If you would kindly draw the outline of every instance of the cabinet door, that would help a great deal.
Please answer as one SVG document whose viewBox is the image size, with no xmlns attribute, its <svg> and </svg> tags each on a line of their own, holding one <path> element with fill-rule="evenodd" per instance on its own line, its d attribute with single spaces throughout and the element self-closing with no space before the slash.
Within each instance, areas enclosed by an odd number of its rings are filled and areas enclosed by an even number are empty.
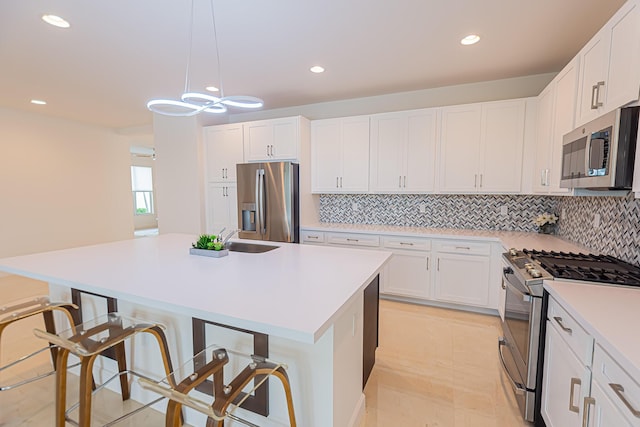
<svg viewBox="0 0 640 427">
<path fill-rule="evenodd" d="M 435 300 L 457 303 L 479 306 L 488 306 L 489 298 L 490 258 L 485 256 L 465 255 L 442 253 L 437 253 L 434 293 Z"/>
<path fill-rule="evenodd" d="M 437 109 L 430 109 L 421 111 L 411 112 L 407 118 L 407 127 L 406 150 L 405 154 L 404 165 L 406 180 L 403 190 L 410 193 L 423 192 L 431 192 L 434 190 L 437 129 Z"/>
<path fill-rule="evenodd" d="M 216 234 L 224 227 L 228 231 L 238 228 L 237 207 L 237 189 L 235 183 L 209 183 L 207 190 L 207 233 Z"/>
<path fill-rule="evenodd" d="M 342 120 L 342 135 L 341 139 L 342 159 L 341 191 L 350 193 L 359 192 L 367 192 L 369 187 L 369 117 L 358 117 L 356 118 L 346 118 Z"/>
<path fill-rule="evenodd" d="M 581 69 L 580 78 L 580 88 L 577 124 L 583 124 L 595 118 L 603 112 L 603 107 L 596 107 L 601 102 L 604 106 L 606 91 L 606 77 L 608 58 L 608 40 L 606 40 L 606 31 L 601 30 L 582 50 L 580 56 Z"/>
<path fill-rule="evenodd" d="M 584 398 L 589 395 L 590 371 L 577 357 L 563 339 L 552 322 L 547 321 L 543 382 L 542 391 L 542 403 L 541 412 L 547 427 L 581 427 Z"/>
<path fill-rule="evenodd" d="M 440 174 L 439 189 L 444 192 L 461 193 L 476 192 L 478 177 L 478 168 L 480 133 L 481 109 L 479 104 L 442 108 L 440 147 Z"/>
<path fill-rule="evenodd" d="M 547 179 L 547 186 L 550 193 L 568 193 L 570 189 L 560 187 L 560 182 L 562 162 L 562 150 L 563 136 L 575 128 L 575 121 L 576 101 L 578 86 L 578 72 L 579 64 L 578 59 L 575 59 L 560 72 L 556 78 L 555 96 L 552 131 L 551 139 L 549 148 L 550 162 L 550 167 Z"/>
<path fill-rule="evenodd" d="M 312 121 L 311 126 L 312 179 L 312 192 L 317 193 L 333 193 L 339 191 L 339 180 L 342 173 L 342 156 L 341 119 L 329 119 Z"/>
<path fill-rule="evenodd" d="M 609 385 L 601 385 L 598 381 L 592 381 L 591 388 L 592 407 L 587 404 L 582 409 L 588 408 L 589 414 L 588 418 L 589 420 L 588 427 L 632 427 L 640 425 L 640 423 L 633 424 L 627 420 L 620 410 L 616 407 L 603 389 L 603 386 L 606 388 Z"/>
<path fill-rule="evenodd" d="M 245 123 L 243 128 L 244 138 L 244 142 L 246 159 L 248 162 L 270 160 L 270 149 L 274 142 L 274 135 L 273 126 L 267 121 L 258 121 L 260 122 Z"/>
<path fill-rule="evenodd" d="M 553 143 L 553 123 L 554 105 L 556 82 L 554 80 L 538 97 L 537 133 L 534 175 L 532 179 L 533 185 L 533 191 L 537 193 L 547 193 L 548 189 L 548 185 L 547 180 L 549 175 L 550 167 L 551 148 Z"/>
<path fill-rule="evenodd" d="M 624 105 L 632 101 L 638 100 L 640 87 L 640 55 L 637 54 L 640 50 L 640 12 L 637 2 L 631 1 L 625 4 L 614 16 L 608 25 L 610 37 L 609 60 L 608 68 L 606 102 L 607 111 Z"/>
<path fill-rule="evenodd" d="M 373 116 L 371 120 L 371 190 L 378 192 L 398 192 L 402 190 L 404 170 L 403 163 L 406 149 L 407 127 L 407 120 L 405 115 L 401 113 L 391 113 Z"/>
<path fill-rule="evenodd" d="M 243 163 L 243 130 L 241 124 L 206 127 L 204 131 L 205 142 L 204 140 L 207 177 L 207 182 L 236 181 L 236 164 Z"/>
<path fill-rule="evenodd" d="M 393 255 L 389 261 L 384 284 L 384 293 L 417 298 L 426 299 L 430 298 L 430 253 L 418 251 L 393 251 Z"/>
<path fill-rule="evenodd" d="M 521 191 L 522 163 L 522 156 L 524 141 L 525 100 L 520 100 L 506 101 L 483 104 L 482 109 L 481 134 L 481 165 L 478 183 L 478 191 L 485 192 L 503 192 L 516 193 Z"/>
<path fill-rule="evenodd" d="M 294 117 L 281 120 L 273 120 L 273 144 L 270 150 L 270 159 L 275 160 L 297 160 L 298 156 L 299 135 L 298 128 L 298 119 Z"/>
</svg>

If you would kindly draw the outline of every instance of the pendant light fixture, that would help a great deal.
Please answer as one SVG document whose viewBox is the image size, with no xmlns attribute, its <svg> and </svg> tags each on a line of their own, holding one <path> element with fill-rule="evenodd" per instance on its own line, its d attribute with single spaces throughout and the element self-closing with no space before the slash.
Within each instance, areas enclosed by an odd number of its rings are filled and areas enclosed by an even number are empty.
<svg viewBox="0 0 640 427">
<path fill-rule="evenodd" d="M 147 104 L 147 108 L 152 112 L 170 116 L 192 116 L 203 112 L 208 113 L 223 113 L 227 111 L 227 106 L 239 108 L 246 108 L 253 109 L 262 107 L 264 104 L 262 100 L 256 97 L 243 95 L 229 96 L 224 96 L 217 36 L 216 24 L 213 0 L 210 1 L 211 5 L 211 15 L 215 47 L 219 85 L 220 97 L 213 96 L 206 94 L 190 91 L 190 85 L 189 76 L 192 58 L 194 15 L 195 11 L 194 4 L 194 0 L 191 0 L 191 7 L 190 28 L 189 43 L 189 52 L 185 76 L 185 89 L 180 100 L 160 99 L 151 100 Z"/>
</svg>

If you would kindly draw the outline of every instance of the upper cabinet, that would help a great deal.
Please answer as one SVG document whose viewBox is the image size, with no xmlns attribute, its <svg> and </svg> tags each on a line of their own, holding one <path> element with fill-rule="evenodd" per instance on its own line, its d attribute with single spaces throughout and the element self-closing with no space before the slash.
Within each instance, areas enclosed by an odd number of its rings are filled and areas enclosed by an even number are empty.
<svg viewBox="0 0 640 427">
<path fill-rule="evenodd" d="M 232 182 L 236 181 L 236 164 L 243 163 L 243 129 L 242 124 L 232 124 L 230 125 L 213 126 L 204 128 L 204 145 L 206 172 L 206 178 L 207 182 Z"/>
<path fill-rule="evenodd" d="M 568 193 L 570 189 L 560 188 L 560 181 L 562 161 L 562 141 L 564 135 L 574 129 L 575 122 L 576 100 L 578 85 L 578 67 L 579 61 L 576 57 L 553 80 L 538 97 L 537 135 L 533 184 L 533 193 L 544 194 Z"/>
<path fill-rule="evenodd" d="M 256 121 L 244 123 L 243 127 L 244 139 L 244 147 L 245 157 L 247 162 L 298 160 L 299 156 L 301 139 L 300 122 L 303 118 L 299 116 L 286 118 Z"/>
<path fill-rule="evenodd" d="M 440 192 L 459 193 L 518 193 L 521 189 L 521 181 L 526 99 L 513 100 L 464 105 L 442 108 L 440 143 L 440 161 L 439 188 Z"/>
<path fill-rule="evenodd" d="M 432 192 L 434 188 L 436 151 L 437 109 L 425 109 L 382 114 L 371 116 L 371 153 L 370 190 L 375 192 L 398 193 L 411 193 Z"/>
<path fill-rule="evenodd" d="M 638 100 L 640 87 L 640 54 L 640 14 L 637 0 L 631 0 L 626 3 L 590 41 L 580 52 L 578 56 L 581 64 L 578 103 L 578 110 L 576 125 L 581 125 L 605 113 L 630 102 Z"/>
<path fill-rule="evenodd" d="M 368 191 L 369 171 L 369 116 L 364 116 L 342 118 L 311 121 L 311 128 L 312 190 L 315 193 L 362 193 Z"/>
</svg>

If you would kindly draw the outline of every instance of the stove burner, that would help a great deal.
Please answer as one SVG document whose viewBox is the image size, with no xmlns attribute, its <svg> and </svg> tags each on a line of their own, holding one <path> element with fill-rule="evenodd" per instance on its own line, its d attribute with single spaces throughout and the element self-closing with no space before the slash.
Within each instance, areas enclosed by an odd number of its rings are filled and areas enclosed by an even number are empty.
<svg viewBox="0 0 640 427">
<path fill-rule="evenodd" d="M 550 274 L 556 278 L 597 282 L 640 287 L 640 268 L 613 257 L 605 255 L 543 251 L 530 250 L 526 249 L 522 251 L 540 265 Z"/>
</svg>

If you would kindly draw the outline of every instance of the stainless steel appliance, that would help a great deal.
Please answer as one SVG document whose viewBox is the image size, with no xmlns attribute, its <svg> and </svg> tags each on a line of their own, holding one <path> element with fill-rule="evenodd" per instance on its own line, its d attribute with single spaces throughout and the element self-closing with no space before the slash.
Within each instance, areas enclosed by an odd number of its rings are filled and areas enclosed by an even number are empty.
<svg viewBox="0 0 640 427">
<path fill-rule="evenodd" d="M 562 168 L 560 186 L 567 188 L 609 189 L 630 189 L 632 185 L 636 146 L 638 133 L 638 120 L 640 112 L 640 107 L 627 107 L 614 110 L 580 127 L 565 135 L 563 139 Z"/>
<path fill-rule="evenodd" d="M 502 327 L 504 336 L 499 339 L 498 348 L 501 363 L 515 393 L 518 404 L 525 420 L 535 423 L 540 411 L 536 409 L 536 390 L 539 390 L 538 373 L 542 368 L 539 364 L 541 349 L 541 329 L 544 324 L 543 309 L 543 280 L 553 277 L 537 266 L 523 252 L 512 249 L 507 253 L 503 254 L 503 287 L 506 291 L 505 296 L 505 312 Z"/>
<path fill-rule="evenodd" d="M 543 280 L 570 280 L 624 286 L 640 286 L 640 268 L 610 256 L 589 254 L 528 250 L 519 251 L 511 248 L 508 252 L 503 254 L 503 286 L 506 290 L 505 313 L 502 327 L 504 336 L 499 339 L 499 354 L 504 370 L 509 378 L 524 418 L 538 426 L 545 426 L 540 413 L 542 377 L 548 294 L 543 290 Z"/>
<path fill-rule="evenodd" d="M 279 242 L 299 242 L 299 165 L 291 162 L 267 162 L 257 163 L 237 164 L 237 185 L 239 237 L 245 239 L 278 241 Z"/>
</svg>

